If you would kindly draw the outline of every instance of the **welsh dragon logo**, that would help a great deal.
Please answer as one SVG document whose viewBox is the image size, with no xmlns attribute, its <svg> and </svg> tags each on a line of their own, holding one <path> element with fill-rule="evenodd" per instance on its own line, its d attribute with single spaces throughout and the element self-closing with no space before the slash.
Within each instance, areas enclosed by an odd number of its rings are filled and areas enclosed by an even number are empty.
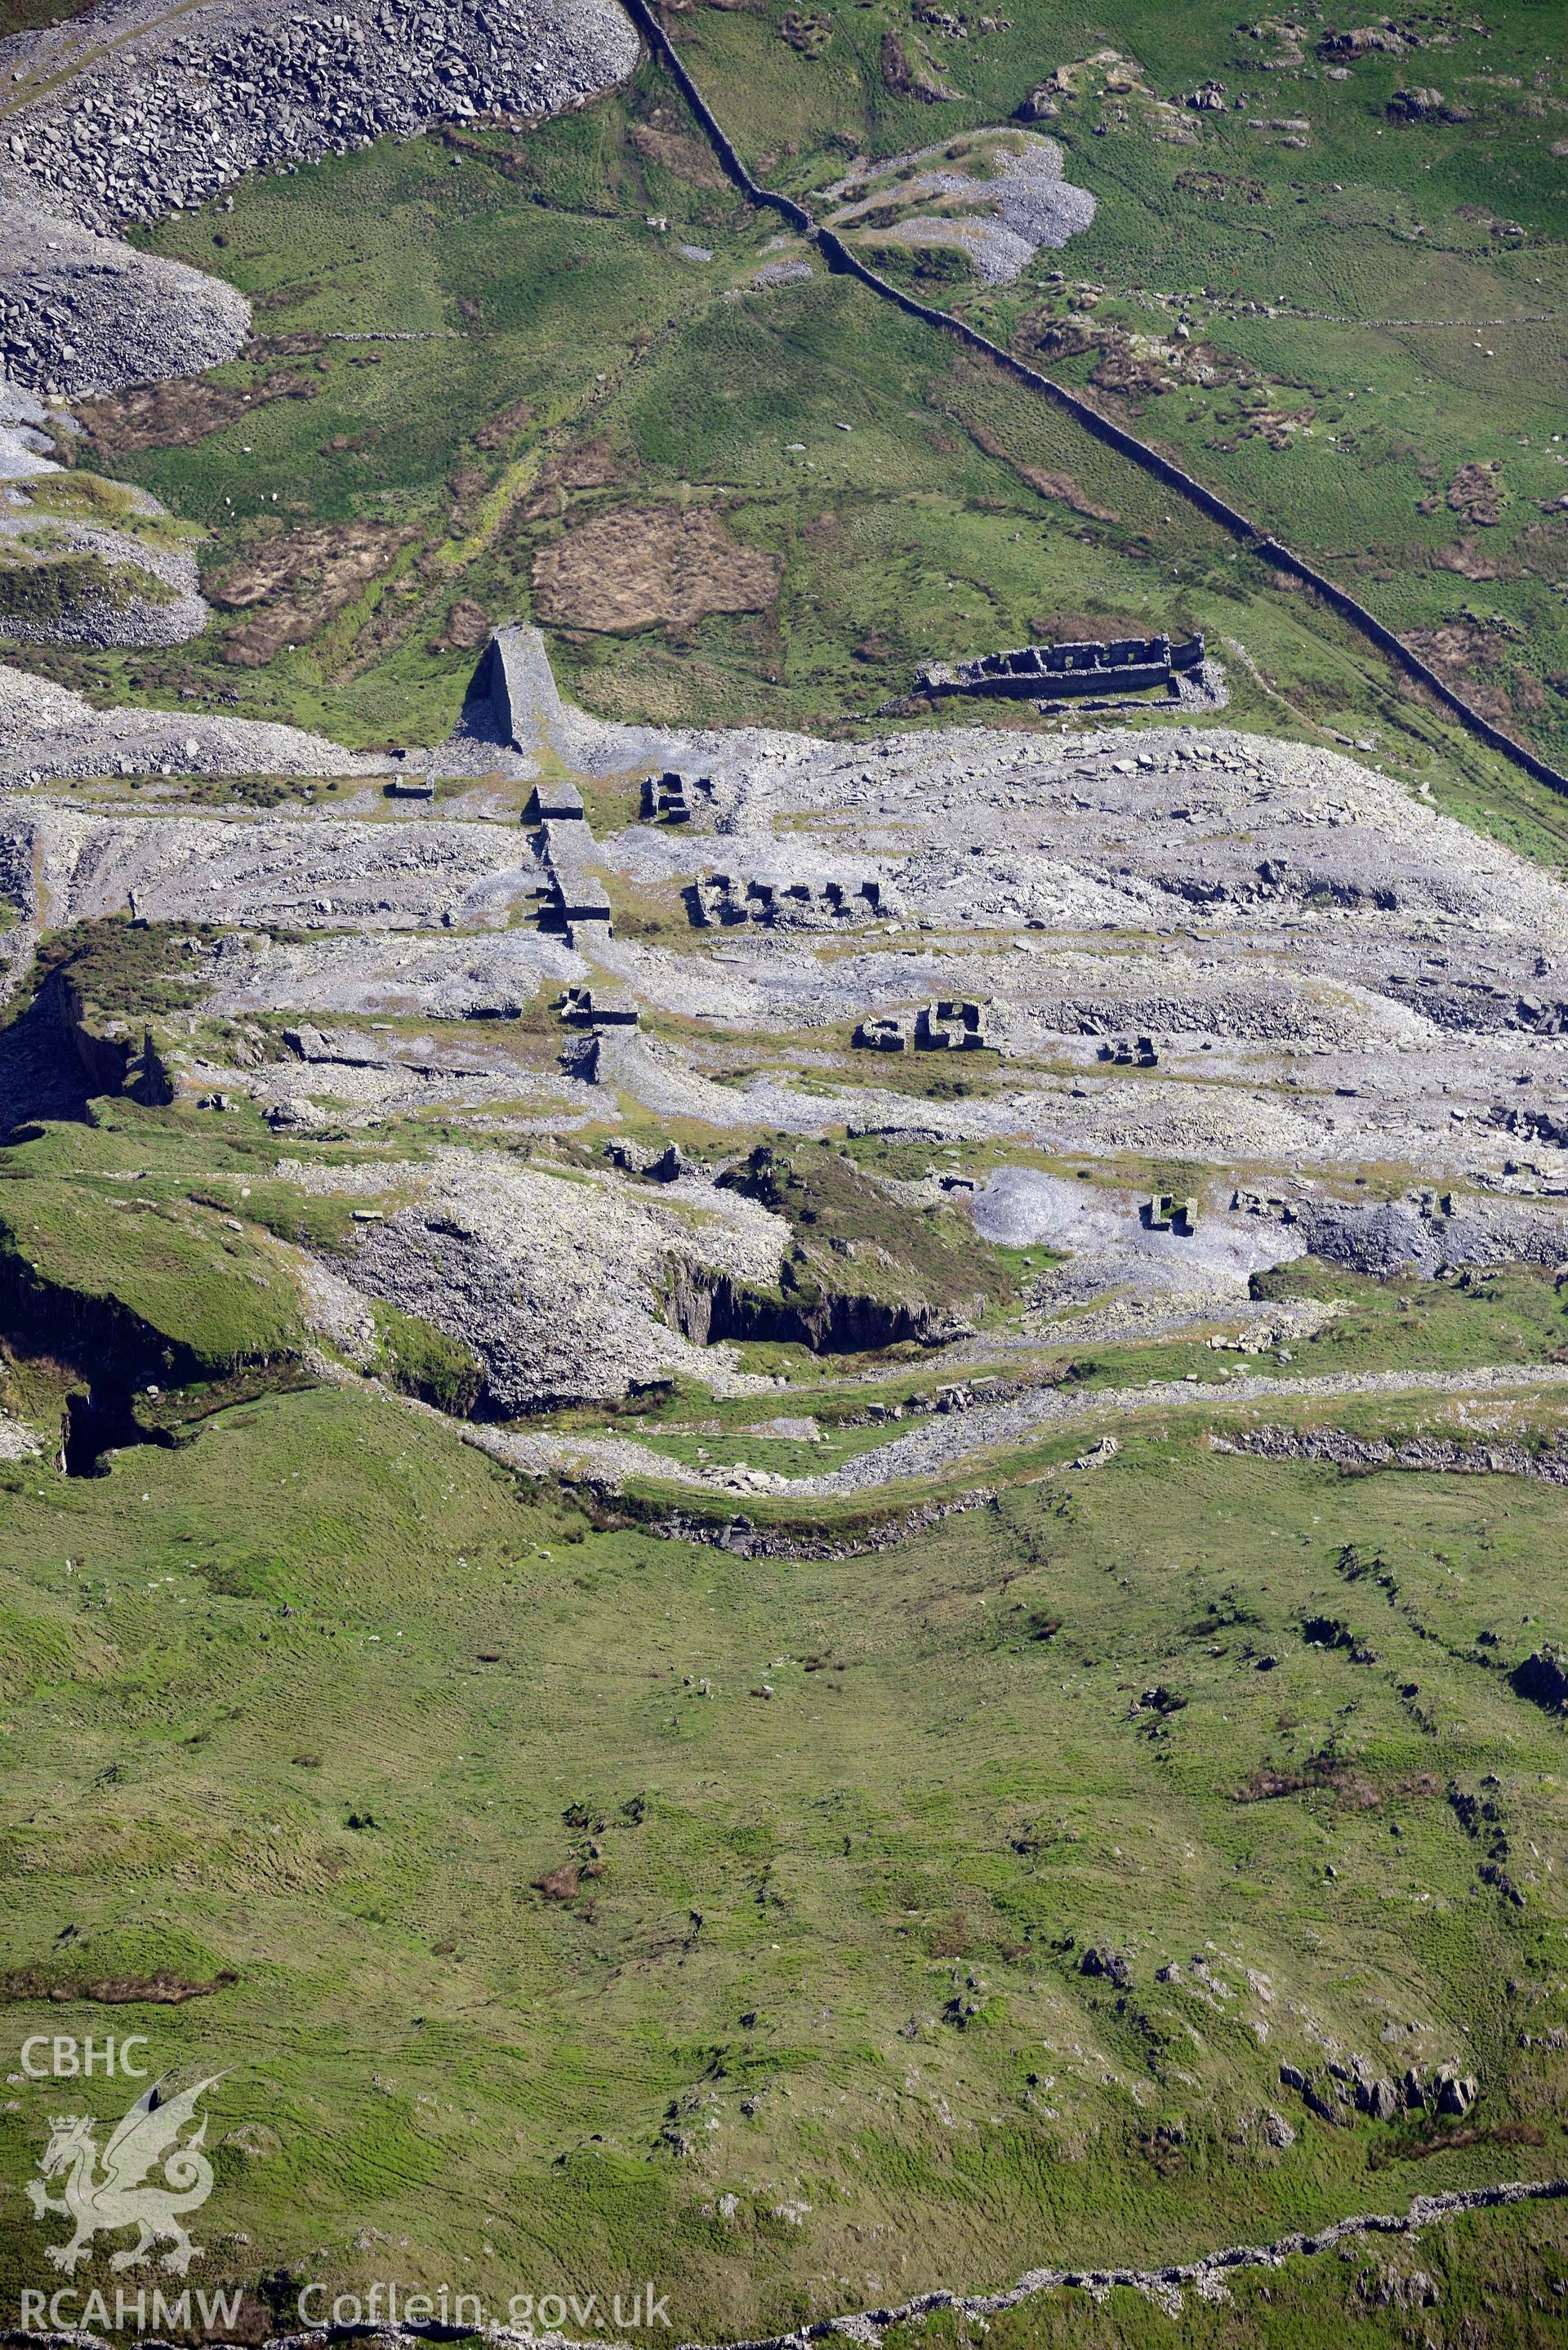
<svg viewBox="0 0 1568 2350">
<path fill-rule="evenodd" d="M 135 2228 L 137 2242 L 110 2255 L 110 2270 L 119 2271 L 146 2262 L 156 2241 L 167 2241 L 171 2248 L 161 2258 L 161 2268 L 182 2275 L 204 2248 L 193 2244 L 182 2220 L 205 2202 L 214 2184 L 213 2167 L 202 2149 L 207 2117 L 182 2145 L 179 2134 L 194 2118 L 198 2099 L 216 2084 L 216 2075 L 165 2101 L 155 2083 L 119 2121 L 100 2155 L 93 2135 L 99 2125 L 88 2116 L 53 2116 L 49 2143 L 38 2165 L 46 2182 L 65 2175 L 63 2192 L 52 2197 L 44 2182 L 30 2180 L 26 2189 L 37 2218 L 57 2212 L 74 2221 L 75 2232 L 68 2243 L 46 2246 L 47 2258 L 67 2274 L 89 2258 L 94 2234 Z M 149 2176 L 161 2169 L 161 2180 Z"/>
</svg>

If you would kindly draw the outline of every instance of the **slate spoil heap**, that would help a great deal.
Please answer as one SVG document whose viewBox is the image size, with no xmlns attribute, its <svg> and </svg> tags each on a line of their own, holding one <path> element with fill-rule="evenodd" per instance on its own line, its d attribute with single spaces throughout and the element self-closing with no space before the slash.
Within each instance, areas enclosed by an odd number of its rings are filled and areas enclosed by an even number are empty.
<svg viewBox="0 0 1568 2350">
<path fill-rule="evenodd" d="M 208 203 L 244 177 L 486 113 L 532 117 L 577 105 L 633 69 L 638 46 L 628 22 L 607 0 L 582 0 L 568 15 L 523 0 L 400 8 L 369 1 L 273 17 L 223 0 L 160 21 L 139 1 L 4 44 L 13 97 L 0 147 L 0 218 L 6 256 L 0 265 L 0 369 L 26 385 L 76 395 L 205 369 L 235 355 L 248 328 L 248 305 L 233 289 L 106 240 L 119 228 Z"/>
<path fill-rule="evenodd" d="M 409 135 L 434 122 L 493 112 L 541 113 L 566 108 L 631 70 L 637 46 L 626 20 L 604 0 L 579 0 L 569 19 L 518 0 L 408 7 L 368 4 L 303 9 L 281 17 L 213 0 L 85 67 L 67 86 L 23 104 L 10 118 L 6 141 L 14 184 L 27 179 L 48 207 L 101 232 L 209 201 L 244 174 L 348 150 L 385 135 Z M 56 51 L 76 46 L 67 36 L 41 35 L 6 46 L 15 70 L 50 70 Z"/>
</svg>

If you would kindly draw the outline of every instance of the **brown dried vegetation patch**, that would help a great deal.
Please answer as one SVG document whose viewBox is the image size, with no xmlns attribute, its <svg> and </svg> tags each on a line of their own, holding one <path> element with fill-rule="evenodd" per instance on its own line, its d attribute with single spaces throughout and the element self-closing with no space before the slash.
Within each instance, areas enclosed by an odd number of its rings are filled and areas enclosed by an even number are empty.
<svg viewBox="0 0 1568 2350">
<path fill-rule="evenodd" d="M 1136 616 L 1065 611 L 1046 617 L 1035 616 L 1029 619 L 1030 641 L 1039 644 L 1099 642 L 1116 636 L 1137 633 L 1145 627 L 1145 622 Z"/>
<path fill-rule="evenodd" d="M 1116 523 L 1120 519 L 1114 511 L 1093 501 L 1070 474 L 1051 472 L 1020 463 L 1014 467 L 1020 477 L 1044 497 L 1064 504 L 1080 515 L 1106 523 Z"/>
<path fill-rule="evenodd" d="M 1312 407 L 1286 411 L 1265 406 L 1251 411 L 1238 429 L 1237 442 L 1249 438 L 1260 438 L 1272 449 L 1283 450 L 1289 447 L 1295 434 L 1312 424 L 1316 412 Z"/>
<path fill-rule="evenodd" d="M 542 483 L 575 491 L 607 486 L 629 479 L 636 471 L 636 460 L 628 452 L 618 449 L 607 435 L 599 435 L 547 459 L 539 476 Z"/>
<path fill-rule="evenodd" d="M 658 163 L 689 185 L 704 190 L 723 190 L 728 184 L 706 144 L 694 134 L 659 128 L 655 122 L 639 123 L 630 126 L 629 136 L 632 145 L 645 160 Z"/>
<path fill-rule="evenodd" d="M 1472 523 L 1489 527 L 1500 524 L 1502 495 L 1500 462 L 1467 463 L 1458 469 L 1449 485 L 1446 498 L 1449 508 Z"/>
<path fill-rule="evenodd" d="M 1456 546 L 1439 551 L 1431 558 L 1437 566 L 1455 572 L 1471 582 L 1494 580 L 1501 576 L 1501 567 L 1496 560 L 1478 554 L 1476 535 L 1472 532 L 1463 536 Z"/>
<path fill-rule="evenodd" d="M 1514 715 L 1506 693 L 1476 674 L 1480 669 L 1496 667 L 1501 653 L 1500 632 L 1474 619 L 1462 619 L 1406 631 L 1406 639 L 1443 677 L 1455 685 L 1484 717 L 1505 725 Z"/>
<path fill-rule="evenodd" d="M 230 635 L 223 648 L 224 660 L 237 666 L 258 667 L 270 660 L 286 644 L 305 641 L 355 600 L 369 582 L 388 570 L 414 534 L 389 525 L 362 520 L 340 524 L 313 525 L 266 538 L 206 585 L 213 602 L 236 611 L 262 608 L 255 618 Z"/>
<path fill-rule="evenodd" d="M 253 383 L 248 391 L 194 380 L 137 386 L 80 403 L 76 411 L 96 450 L 105 454 L 151 448 L 188 446 L 237 421 L 256 408 L 277 399 L 313 400 L 322 388 L 318 381 L 295 369 L 277 369 Z"/>
<path fill-rule="evenodd" d="M 607 435 L 598 436 L 546 457 L 541 467 L 535 492 L 521 510 L 524 521 L 530 522 L 565 514 L 570 494 L 610 487 L 633 478 L 637 471 L 636 458 L 616 447 Z"/>
<path fill-rule="evenodd" d="M 491 625 L 484 609 L 470 597 L 460 597 L 450 609 L 441 638 L 437 640 L 436 650 L 475 651 L 486 643 L 491 633 Z"/>
<path fill-rule="evenodd" d="M 520 399 L 500 411 L 474 432 L 473 439 L 476 446 L 484 451 L 493 451 L 506 446 L 523 432 L 533 421 L 534 411 L 529 400 Z"/>
<path fill-rule="evenodd" d="M 161 1972 L 147 1977 L 127 1977 L 85 1981 L 51 1978 L 42 1968 L 23 1968 L 0 1976 L 0 2002 L 45 2000 L 60 2004 L 81 2001 L 107 2004 L 142 2003 L 173 2005 L 211 1995 L 235 1983 L 239 1977 L 231 1970 L 221 1970 L 210 1982 L 198 1982 Z"/>
<path fill-rule="evenodd" d="M 1120 518 L 1111 510 L 1092 500 L 1071 474 L 1042 469 L 1017 459 L 983 426 L 970 421 L 968 428 L 974 441 L 984 453 L 1008 465 L 1012 472 L 1041 496 L 1064 504 L 1080 515 L 1106 523 L 1116 523 Z"/>
<path fill-rule="evenodd" d="M 751 612 L 772 608 L 778 592 L 783 566 L 778 556 L 736 542 L 715 510 L 701 506 L 683 513 L 672 505 L 619 507 L 583 522 L 536 555 L 533 568 L 535 616 L 547 624 L 607 632 L 633 630 L 661 623 L 671 628 L 689 628 L 710 614 Z"/>
<path fill-rule="evenodd" d="M 923 63 L 914 60 L 897 34 L 888 30 L 882 37 L 879 63 L 882 78 L 887 88 L 897 95 L 911 96 L 928 104 L 959 99 L 962 94 L 945 82 L 932 68 L 929 58 Z"/>
<path fill-rule="evenodd" d="M 1361 1767 L 1341 1757 L 1321 1752 L 1308 1756 L 1299 1767 L 1282 1769 L 1267 1763 L 1255 1768 L 1244 1782 L 1231 1790 L 1231 1800 L 1243 1804 L 1273 1800 L 1303 1792 L 1321 1791 L 1330 1794 L 1337 1804 L 1362 1810 L 1373 1810 L 1392 1798 L 1434 1797 L 1442 1792 L 1440 1782 L 1430 1773 L 1407 1773 L 1393 1783 L 1380 1783 Z"/>
</svg>

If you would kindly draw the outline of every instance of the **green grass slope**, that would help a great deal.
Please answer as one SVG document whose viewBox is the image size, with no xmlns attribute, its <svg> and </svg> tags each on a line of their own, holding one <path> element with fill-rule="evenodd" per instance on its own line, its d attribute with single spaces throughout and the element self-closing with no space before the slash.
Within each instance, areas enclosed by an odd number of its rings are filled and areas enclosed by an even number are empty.
<svg viewBox="0 0 1568 2350">
<path fill-rule="evenodd" d="M 1508 1669 L 1552 1630 L 1563 1497 L 1511 1481 L 1362 1477 L 1221 1458 L 1176 1421 L 1067 1490 L 1023 1489 L 889 1554 L 770 1564 L 589 1525 L 574 1506 L 526 1490 L 406 1407 L 319 1390 L 248 1402 L 178 1451 L 131 1451 L 96 1480 L 13 1468 L 0 1526 L 6 1905 L 0 1942 L 16 2032 L 146 2028 L 159 2065 L 217 2070 L 213 2269 L 369 2280 L 397 2255 L 410 2281 L 603 2292 L 671 2277 L 680 2334 L 760 2327 L 932 2284 L 988 2285 L 1041 2261 L 1158 2262 L 1453 2185 L 1561 2168 L 1562 1727 L 1510 1686 Z M 1282 2061 L 1314 2071 L 1335 2048 L 1395 2073 L 1452 2057 L 1481 2085 L 1468 2122 L 1322 2123 L 1280 2081 Z M 20 2188 L 59 2085 L 16 2084 L 0 2123 L 0 2176 Z M 94 2008 L 80 1985 L 166 1973 L 205 1985 L 238 1978 L 178 2007 Z M 5 2230 L 0 2293 L 41 2264 L 32 2224 Z M 1043 2339 L 1125 2338 L 1053 2314 Z M 1091 1948 L 1125 1960 L 1127 1982 L 1082 1971 Z M 119 2085 L 98 2080 L 73 2094 L 108 2115 Z M 1455 2235 L 1463 2292 L 1486 2274 Z"/>
<path fill-rule="evenodd" d="M 1067 176 L 1096 196 L 1096 221 L 1059 253 L 1042 252 L 1015 286 L 989 291 L 949 253 L 913 271 L 917 289 L 1092 395 L 1347 585 L 1396 629 L 1449 633 L 1425 648 L 1504 723 L 1521 727 L 1560 761 L 1568 743 L 1563 591 L 1568 574 L 1562 436 L 1567 83 L 1540 7 L 1511 5 L 1486 16 L 1389 18 L 1383 48 L 1334 49 L 1336 18 L 1241 22 L 1214 5 L 1165 11 L 1125 1 L 1106 15 L 1020 13 L 988 35 L 954 40 L 893 8 L 836 12 L 819 57 L 793 47 L 784 10 L 695 11 L 676 28 L 682 54 L 743 155 L 775 183 L 816 202 L 853 155 L 896 155 L 1012 116 L 1028 92 L 1059 75 L 1044 130 L 1065 147 Z M 887 34 L 924 42 L 953 99 L 932 104 L 890 88 L 880 60 Z M 1443 106 L 1429 120 L 1399 120 L 1399 93 L 1437 88 Z M 1462 469 L 1486 469 L 1498 494 L 1471 509 Z M 1184 104 L 1209 81 L 1222 88 L 1218 110 Z M 876 252 L 908 279 L 910 258 L 884 244 Z"/>
<path fill-rule="evenodd" d="M 537 578 L 585 527 L 621 524 L 634 542 L 696 513 L 778 568 L 772 601 L 691 616 L 649 556 L 619 621 L 571 597 L 545 600 L 553 655 L 568 691 L 607 716 L 860 728 L 919 661 L 1059 631 L 1205 628 L 1229 669 L 1234 720 L 1280 733 L 1367 732 L 1398 771 L 1457 787 L 1469 812 L 1499 827 L 1526 813 L 1511 774 L 1419 702 L 1356 638 L 1063 418 L 853 286 L 824 276 L 759 287 L 778 224 L 739 207 L 664 79 L 647 66 L 626 93 L 524 135 L 487 130 L 386 146 L 239 189 L 234 213 L 183 215 L 150 233 L 151 247 L 226 275 L 257 304 L 253 353 L 137 421 L 88 405 L 99 467 L 142 483 L 208 536 L 202 557 L 219 616 L 203 639 L 165 653 L 19 656 L 90 691 L 175 705 L 182 691 L 365 742 L 436 739 L 452 720 L 486 626 L 535 613 Z M 1322 135 L 1356 145 L 1366 201 L 1237 117 L 1188 114 L 1199 148 L 1155 140 L 1139 101 L 1124 127 L 1092 75 L 1051 128 L 1100 205 L 1094 226 L 1006 290 L 939 286 L 988 330 L 1033 350 L 1054 321 L 1168 336 L 1182 307 L 1221 362 L 1214 383 L 1098 392 L 1366 592 L 1396 623 L 1441 631 L 1440 657 L 1552 749 L 1560 630 L 1553 392 L 1550 354 L 1471 358 L 1471 329 L 1343 329 L 1314 317 L 1232 315 L 1238 303 L 1324 307 L 1346 250 L 1375 254 L 1333 298 L 1370 317 L 1552 310 L 1557 216 L 1544 195 L 1522 249 L 1457 210 L 1449 183 L 1429 251 L 1407 242 L 1394 189 L 1418 127 L 1393 135 L 1362 66 L 1341 86 L 1308 59 Z M 958 46 L 962 103 L 896 101 L 871 68 L 887 11 L 843 12 L 819 60 L 797 53 L 773 9 L 683 16 L 680 37 L 745 152 L 809 193 L 860 151 L 887 152 L 1010 113 L 1049 67 L 1123 42 L 1153 88 L 1178 98 L 1204 59 L 1230 83 L 1236 36 L 1208 10 L 1113 29 L 1037 20 Z M 1554 87 L 1527 93 L 1542 116 L 1482 90 L 1475 122 L 1431 132 L 1454 174 L 1498 178 L 1550 130 Z M 1496 525 L 1479 525 L 1446 503 L 1459 464 L 1502 463 Z M 1237 177 L 1237 150 L 1264 193 L 1259 205 L 1217 202 L 1176 182 L 1192 169 Z M 1272 106 L 1307 104 L 1285 75 L 1251 74 Z M 1314 419 L 1274 450 L 1270 417 L 1307 406 Z M 1049 362 L 1075 380 L 1100 365 L 1100 345 Z"/>
</svg>

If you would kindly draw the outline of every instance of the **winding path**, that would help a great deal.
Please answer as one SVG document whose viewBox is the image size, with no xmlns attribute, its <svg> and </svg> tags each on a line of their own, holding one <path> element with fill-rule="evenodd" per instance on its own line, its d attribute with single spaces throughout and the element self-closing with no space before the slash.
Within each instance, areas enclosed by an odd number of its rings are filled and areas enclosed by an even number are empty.
<svg viewBox="0 0 1568 2350">
<path fill-rule="evenodd" d="M 731 1470 L 703 1471 L 629 1438 L 559 1435 L 550 1430 L 503 1431 L 464 1424 L 464 1436 L 509 1464 L 535 1475 L 574 1474 L 618 1485 L 632 1477 L 654 1478 L 734 1499 L 749 1492 L 785 1501 L 845 1498 L 904 1480 L 944 1474 L 961 1461 L 1054 1428 L 1145 1410 L 1246 1402 L 1409 1394 L 1506 1395 L 1544 1388 L 1568 1388 L 1568 1364 L 1487 1366 L 1460 1371 L 1386 1371 L 1286 1378 L 1255 1375 L 1220 1381 L 1167 1380 L 1075 1394 L 1046 1388 L 992 1405 L 980 1404 L 964 1412 L 939 1415 L 822 1474 L 796 1479 Z"/>
<path fill-rule="evenodd" d="M 1433 693 L 1477 738 L 1540 782 L 1568 795 L 1568 775 L 1492 723 L 1415 650 L 1348 592 L 1151 444 L 1127 432 L 1079 395 L 1033 368 L 962 320 L 915 298 L 874 271 L 835 232 L 817 224 L 803 204 L 756 182 L 719 122 L 647 0 L 621 0 L 627 12 L 675 80 L 726 174 L 753 205 L 773 210 L 821 252 L 832 271 L 851 275 L 893 306 L 964 343 L 1072 415 L 1084 428 L 1187 499 L 1241 541 L 1248 552 L 1300 579 L 1397 665 Z"/>
</svg>

